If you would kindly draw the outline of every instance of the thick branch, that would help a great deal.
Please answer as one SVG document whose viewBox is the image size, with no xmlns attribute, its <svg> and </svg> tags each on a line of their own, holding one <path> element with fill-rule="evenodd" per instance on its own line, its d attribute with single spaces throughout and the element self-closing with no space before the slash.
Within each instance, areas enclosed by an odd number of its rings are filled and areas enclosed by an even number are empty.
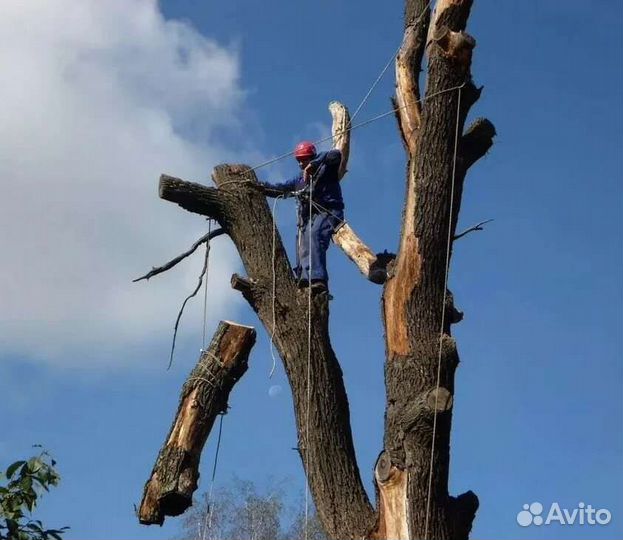
<svg viewBox="0 0 623 540">
<path fill-rule="evenodd" d="M 249 353 L 255 342 L 257 332 L 252 328 L 221 320 L 208 349 L 203 352 L 196 366 L 183 386 L 175 420 L 144 490 L 143 498 L 139 511 L 139 521 L 143 524 L 162 524 L 166 516 L 178 516 L 192 504 L 192 496 L 197 487 L 201 452 L 217 416 L 226 412 L 230 391 L 246 370 Z"/>
<path fill-rule="evenodd" d="M 263 291 L 258 290 L 256 283 L 235 273 L 232 275 L 230 283 L 233 289 L 239 291 L 252 307 L 257 305 L 257 301 L 261 298 Z"/>
<path fill-rule="evenodd" d="M 383 284 L 387 277 L 387 268 L 389 263 L 394 260 L 395 255 L 386 252 L 375 254 L 363 243 L 353 230 L 348 223 L 344 223 L 333 235 L 332 239 L 356 265 L 364 276 L 372 282 L 378 284 Z"/>
<path fill-rule="evenodd" d="M 479 500 L 475 493 L 468 491 L 455 498 L 451 498 L 452 518 L 455 538 L 468 539 L 471 531 L 474 519 L 479 506 Z"/>
<path fill-rule="evenodd" d="M 446 269 L 449 262 L 448 243 L 455 234 L 466 168 L 462 166 L 462 142 L 460 138 L 469 109 L 478 97 L 479 91 L 471 82 L 471 62 L 475 41 L 464 32 L 473 0 L 439 0 L 429 28 L 429 56 L 426 95 L 420 115 L 417 148 L 410 148 L 406 197 L 399 255 L 385 286 L 383 300 L 388 356 L 385 367 L 387 402 L 384 447 L 392 468 L 407 474 L 404 498 L 408 503 L 408 535 L 399 538 L 434 538 L 438 540 L 466 540 L 465 527 L 456 525 L 454 500 L 448 495 L 449 449 L 452 405 L 454 390 L 454 373 L 459 360 L 455 342 L 450 333 L 451 325 L 463 316 L 446 297 Z M 413 75 L 410 82 L 396 87 L 409 94 L 401 99 L 402 104 L 413 98 L 415 79 Z M 407 0 L 407 13 L 414 13 L 415 0 Z M 405 42 L 410 42 L 409 29 L 405 30 Z M 392 522 L 392 516 L 387 516 L 385 522 Z M 385 512 L 394 512 L 390 506 Z"/>
<path fill-rule="evenodd" d="M 410 155 L 414 155 L 417 147 L 417 131 L 420 127 L 421 113 L 419 78 L 421 70 L 421 65 L 426 43 L 426 37 L 430 19 L 429 0 L 419 0 L 412 2 L 408 2 L 405 17 L 405 29 L 402 45 L 396 59 L 396 95 L 394 103 L 399 121 L 400 131 L 405 145 Z"/>
<path fill-rule="evenodd" d="M 337 176 L 341 180 L 346 173 L 350 150 L 350 136 L 351 132 L 350 127 L 350 117 L 348 109 L 344 105 L 337 101 L 332 101 L 329 105 L 329 110 L 332 117 L 332 127 L 333 147 L 341 151 L 342 159 Z"/>
<path fill-rule="evenodd" d="M 496 135 L 496 131 L 494 126 L 487 118 L 479 118 L 473 122 L 461 139 L 461 154 L 463 161 L 463 167 L 467 170 L 477 161 L 485 155 L 493 145 L 493 140 Z"/>
<path fill-rule="evenodd" d="M 225 233 L 225 231 L 219 228 L 204 235 L 193 244 L 190 249 L 171 260 L 160 267 L 153 267 L 151 271 L 144 275 L 133 280 L 134 283 L 142 280 L 147 280 L 174 267 L 183 260 L 194 253 L 199 246 Z"/>
<path fill-rule="evenodd" d="M 365 277 L 374 283 L 380 284 L 384 283 L 387 275 L 387 264 L 393 257 L 382 256 L 378 257 L 373 252 L 356 234 L 348 223 L 343 223 L 333 235 L 332 239 L 337 246 L 341 248 L 350 260 L 354 262 Z M 350 116 L 347 108 L 339 102 L 333 101 L 329 106 L 333 121 L 332 125 L 333 147 L 340 150 L 342 157 L 338 174 L 340 181 L 346 173 L 349 158 L 350 138 Z"/>
<path fill-rule="evenodd" d="M 252 185 L 258 181 L 248 167 L 240 165 L 221 165 L 214 170 L 215 194 L 210 191 L 211 200 L 215 199 L 219 222 L 233 241 L 241 257 L 248 278 L 234 278 L 233 283 L 248 298 L 252 298 L 251 306 L 270 333 L 275 325 L 274 343 L 283 361 L 292 389 L 298 435 L 298 445 L 317 509 L 326 531 L 333 537 L 343 539 L 363 537 L 374 525 L 374 513 L 362 484 L 357 465 L 351 431 L 349 407 L 340 367 L 330 343 L 328 328 L 328 296 L 324 293 L 314 295 L 312 305 L 311 345 L 308 365 L 308 331 L 307 290 L 299 290 L 279 234 L 275 237 L 275 249 L 273 254 L 273 221 L 265 196 Z M 176 183 L 174 192 L 166 191 L 167 198 L 195 212 L 204 213 L 206 205 L 193 200 L 189 193 L 194 192 L 205 201 L 204 188 Z M 273 276 L 276 284 L 273 298 Z"/>
<path fill-rule="evenodd" d="M 221 195 L 217 189 L 199 184 L 189 182 L 163 174 L 160 178 L 159 189 L 159 195 L 162 199 L 173 202 L 185 209 L 189 211 L 210 217 L 215 219 L 220 223 L 223 217 L 223 203 Z"/>
<path fill-rule="evenodd" d="M 465 30 L 473 2 L 473 0 L 438 0 L 436 3 L 431 25 L 430 30 L 433 34 L 440 28 L 447 27 L 454 31 L 461 31 Z"/>
<path fill-rule="evenodd" d="M 427 96 L 421 119 L 421 126 L 417 153 L 410 156 L 400 249 L 392 279 L 388 280 L 384 296 L 386 335 L 390 356 L 406 356 L 413 351 L 415 341 L 408 324 L 410 305 L 415 305 L 414 292 L 418 291 L 427 296 L 418 300 L 421 306 L 431 306 L 425 313 L 425 319 L 417 322 L 429 332 L 438 327 L 441 310 L 431 308 L 440 304 L 445 286 L 438 281 L 445 276 L 445 248 L 449 226 L 454 233 L 462 195 L 464 169 L 458 169 L 455 181 L 453 216 L 449 216 L 450 196 L 454 167 L 454 141 L 458 116 L 460 133 L 475 92 L 470 80 L 471 52 L 474 40 L 463 34 L 452 46 L 439 37 L 461 31 L 464 27 L 472 0 L 439 1 L 432 26 L 443 23 L 448 26 L 433 29 L 433 34 L 441 40 L 430 49 Z M 461 110 L 457 110 L 460 91 L 461 95 Z M 469 50 L 470 54 L 462 54 L 459 50 Z M 448 88 L 462 88 L 448 92 Z M 448 10 L 452 13 L 443 15 Z"/>
</svg>

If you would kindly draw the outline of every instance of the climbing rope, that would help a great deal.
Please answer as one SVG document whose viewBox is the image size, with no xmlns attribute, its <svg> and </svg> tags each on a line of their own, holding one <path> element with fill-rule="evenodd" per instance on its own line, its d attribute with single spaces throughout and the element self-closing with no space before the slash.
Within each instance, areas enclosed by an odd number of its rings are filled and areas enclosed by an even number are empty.
<svg viewBox="0 0 623 540">
<path fill-rule="evenodd" d="M 305 540 L 308 540 L 309 502 L 309 492 L 311 473 L 309 469 L 310 450 L 309 441 L 309 428 L 310 414 L 311 392 L 311 364 L 312 308 L 312 263 L 313 265 L 312 238 L 313 199 L 314 173 L 309 177 L 309 200 L 308 233 L 309 237 L 308 246 L 308 269 L 307 273 L 308 281 L 308 308 L 307 363 L 306 429 L 305 438 L 305 468 L 306 472 L 305 495 Z"/>
<path fill-rule="evenodd" d="M 206 533 L 211 530 L 212 526 L 213 504 L 213 489 L 214 487 L 221 441 L 222 435 L 223 421 L 224 413 L 220 414 L 219 428 L 217 440 L 217 443 L 212 471 L 211 479 L 208 496 L 207 505 L 208 513 L 204 520 L 204 528 L 201 537 L 202 540 L 206 540 Z"/>
<path fill-rule="evenodd" d="M 402 46 L 402 42 L 396 50 L 392 55 L 376 79 L 373 83 L 350 119 L 350 122 L 354 121 L 360 111 L 363 107 L 374 90 L 385 74 L 389 68 L 391 64 L 395 59 L 399 53 Z M 429 0 L 429 1 L 420 13 L 413 24 L 413 25 L 417 25 L 422 17 L 430 6 L 433 0 Z"/>
<path fill-rule="evenodd" d="M 202 346 L 201 351 L 204 351 L 206 347 L 207 319 L 207 311 L 208 289 L 209 267 L 207 263 L 205 273 L 205 279 L 203 309 L 203 315 L 202 338 Z M 208 235 L 212 234 L 211 233 L 212 227 L 212 218 L 208 218 Z M 206 246 L 207 252 L 206 257 L 209 258 L 210 242 L 208 241 Z"/>
<path fill-rule="evenodd" d="M 285 196 L 280 194 L 273 202 L 272 215 L 272 295 L 272 324 L 270 340 L 270 351 L 272 359 L 272 364 L 269 376 L 271 379 L 276 367 L 276 357 L 274 347 L 274 338 L 276 331 L 276 246 L 277 226 L 276 222 L 277 206 L 278 200 Z"/>
<path fill-rule="evenodd" d="M 411 105 L 407 104 L 392 109 L 386 112 L 377 115 L 357 124 L 348 126 L 344 131 L 352 131 L 364 127 L 388 116 L 393 115 L 397 112 Z M 294 151 L 290 151 L 276 157 L 258 164 L 245 170 L 243 174 L 248 174 L 254 171 L 280 161 L 294 155 Z M 444 89 L 414 101 L 414 103 L 422 103 L 439 95 L 445 94 L 464 87 L 465 83 Z M 232 183 L 240 184 L 241 183 L 255 183 L 255 181 L 249 177 L 242 180 L 237 179 L 224 182 L 219 184 L 219 188 Z M 333 139 L 333 134 L 319 139 L 312 142 L 315 146 Z"/>
<path fill-rule="evenodd" d="M 354 121 L 360 111 L 363 107 L 374 90 L 385 74 L 391 64 L 395 59 L 400 50 L 402 43 L 392 55 L 380 73 L 377 78 L 371 86 L 351 117 L 350 122 Z"/>
<path fill-rule="evenodd" d="M 458 91 L 454 146 L 453 159 L 448 226 L 445 265 L 445 272 L 443 294 L 443 299 L 441 309 L 441 324 L 439 342 L 439 348 L 436 377 L 435 398 L 435 403 L 433 417 L 432 439 L 431 448 L 427 499 L 424 540 L 428 540 L 430 509 L 434 462 L 434 456 L 436 437 L 438 396 L 439 394 L 444 333 L 448 278 L 449 274 L 449 264 L 452 239 L 452 225 L 454 205 L 457 153 L 459 136 L 460 120 L 461 96 L 461 86 Z"/>
</svg>

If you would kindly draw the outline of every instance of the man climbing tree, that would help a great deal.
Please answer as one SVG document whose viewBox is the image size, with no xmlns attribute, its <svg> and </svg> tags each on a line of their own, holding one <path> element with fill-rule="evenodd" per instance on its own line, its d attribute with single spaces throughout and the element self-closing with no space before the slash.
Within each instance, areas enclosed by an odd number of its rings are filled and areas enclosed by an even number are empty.
<svg viewBox="0 0 623 540">
<path fill-rule="evenodd" d="M 375 256 L 360 240 L 351 238 L 340 244 L 370 281 L 383 284 L 381 316 L 384 324 L 386 347 L 385 372 L 386 397 L 384 437 L 374 472 L 376 504 L 371 503 L 357 464 L 350 422 L 350 410 L 340 366 L 329 337 L 329 295 L 313 295 L 313 301 L 299 288 L 279 235 L 275 237 L 275 249 L 271 252 L 274 230 L 269 205 L 256 185 L 254 169 L 243 165 L 222 165 L 214 168 L 212 188 L 163 175 L 160 180 L 160 197 L 191 211 L 215 219 L 237 248 L 248 276 L 232 276 L 231 287 L 240 291 L 274 339 L 292 389 L 299 451 L 318 515 L 328 535 L 333 539 L 467 540 L 478 506 L 478 497 L 470 491 L 456 497 L 449 494 L 450 441 L 455 371 L 460 360 L 450 326 L 462 320 L 447 287 L 453 242 L 480 226 L 456 234 L 466 172 L 490 149 L 496 131 L 489 120 L 478 119 L 465 131 L 466 116 L 481 94 L 471 79 L 471 62 L 475 41 L 465 30 L 473 0 L 438 0 L 431 15 L 431 0 L 406 0 L 403 42 L 396 58 L 396 93 L 393 106 L 407 158 L 406 192 L 398 252 L 380 279 L 370 279 Z M 334 146 L 342 150 L 341 175 L 346 169 L 348 138 L 352 130 L 347 113 L 338 119 L 334 113 Z M 177 479 L 181 476 L 175 468 L 157 465 L 153 475 Z M 425 52 L 428 56 L 425 93 L 420 93 L 420 71 Z M 227 397 L 216 386 L 210 395 L 221 401 Z M 338 237 L 346 224 L 333 235 Z"/>
<path fill-rule="evenodd" d="M 305 140 L 295 147 L 294 156 L 300 167 L 301 173 L 282 183 L 273 184 L 263 181 L 261 185 L 268 196 L 276 197 L 296 195 L 298 200 L 296 259 L 297 263 L 294 270 L 300 287 L 311 285 L 312 289 L 319 292 L 327 290 L 328 276 L 326 265 L 326 253 L 333 233 L 343 222 L 344 205 L 338 176 L 342 156 L 340 150 L 336 149 L 318 154 L 314 144 Z"/>
</svg>

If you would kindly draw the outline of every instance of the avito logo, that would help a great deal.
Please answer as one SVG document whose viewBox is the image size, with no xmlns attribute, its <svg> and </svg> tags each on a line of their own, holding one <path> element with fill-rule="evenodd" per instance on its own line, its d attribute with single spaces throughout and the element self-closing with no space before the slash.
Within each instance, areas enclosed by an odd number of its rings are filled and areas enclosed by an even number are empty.
<svg viewBox="0 0 623 540">
<path fill-rule="evenodd" d="M 546 516 L 543 517 L 544 506 L 539 502 L 523 505 L 523 510 L 517 514 L 517 522 L 520 526 L 525 527 L 532 525 L 540 526 L 556 523 L 560 525 L 607 525 L 612 519 L 611 512 L 606 509 L 595 509 L 592 505 L 581 502 L 574 509 L 563 508 L 556 502 L 552 503 Z"/>
</svg>

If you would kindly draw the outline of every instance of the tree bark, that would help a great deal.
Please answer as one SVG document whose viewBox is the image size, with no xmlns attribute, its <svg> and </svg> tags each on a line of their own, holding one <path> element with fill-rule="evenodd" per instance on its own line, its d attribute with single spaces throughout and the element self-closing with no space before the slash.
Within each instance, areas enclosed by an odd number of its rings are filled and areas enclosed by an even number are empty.
<svg viewBox="0 0 623 540">
<path fill-rule="evenodd" d="M 215 168 L 213 178 L 218 190 L 166 176 L 160 178 L 160 196 L 191 211 L 213 217 L 232 239 L 241 257 L 247 277 L 235 276 L 232 280 L 233 287 L 241 291 L 268 331 L 274 335 L 274 343 L 283 361 L 292 391 L 298 435 L 298 447 L 318 514 L 326 530 L 333 538 L 348 539 L 362 538 L 374 527 L 375 515 L 362 483 L 356 460 L 350 424 L 350 412 L 341 369 L 331 345 L 328 329 L 329 306 L 327 293 L 314 294 L 311 300 L 311 325 L 308 324 L 308 289 L 298 289 L 292 269 L 279 234 L 275 234 L 275 250 L 273 255 L 273 221 L 266 199 L 257 185 L 255 174 L 245 165 L 223 165 Z M 277 286 L 273 292 L 273 277 Z"/>
<path fill-rule="evenodd" d="M 455 499 L 448 494 L 449 449 L 455 370 L 459 361 L 455 341 L 451 336 L 450 325 L 461 318 L 446 292 L 446 271 L 459 213 L 464 178 L 468 168 L 487 151 L 495 131 L 488 120 L 461 138 L 467 113 L 480 94 L 471 81 L 470 68 L 474 40 L 464 32 L 472 0 L 439 0 L 429 26 L 427 15 L 417 19 L 414 15 L 427 10 L 425 0 L 407 0 L 404 43 L 398 63 L 397 103 L 405 105 L 398 118 L 408 155 L 407 189 L 400 248 L 395 266 L 386 283 L 383 295 L 387 353 L 385 369 L 387 400 L 383 458 L 388 480 L 376 475 L 381 504 L 378 534 L 387 524 L 407 522 L 399 530 L 399 539 L 463 540 L 467 539 L 478 504 L 476 496 L 471 491 Z M 428 36 L 428 71 L 426 95 L 421 104 L 415 100 L 419 77 L 423 34 Z M 391 500 L 396 477 L 401 478 L 403 503 L 384 504 L 385 499 Z"/>
<path fill-rule="evenodd" d="M 190 211 L 214 218 L 237 247 L 248 276 L 232 276 L 232 287 L 240 291 L 270 333 L 281 356 L 292 389 L 300 455 L 320 519 L 329 535 L 334 539 L 467 540 L 479 502 L 471 491 L 454 498 L 448 493 L 450 431 L 454 391 L 454 373 L 460 359 L 450 327 L 463 318 L 447 288 L 447 271 L 457 224 L 466 172 L 490 149 L 496 130 L 487 119 L 479 119 L 464 133 L 466 117 L 481 93 L 471 81 L 471 56 L 476 41 L 464 32 L 473 0 L 439 0 L 431 17 L 428 0 L 406 0 L 404 39 L 396 61 L 396 114 L 407 157 L 406 191 L 398 255 L 374 255 L 348 226 L 341 227 L 333 237 L 369 280 L 374 266 L 382 263 L 383 282 L 382 311 L 386 342 L 385 382 L 386 400 L 384 443 L 374 473 L 377 501 L 376 512 L 371 506 L 359 475 L 351 432 L 349 407 L 340 367 L 331 345 L 328 331 L 329 309 L 327 293 L 314 294 L 310 299 L 307 290 L 298 290 L 279 234 L 275 232 L 269 208 L 251 168 L 241 165 L 221 165 L 214 170 L 215 189 L 162 175 L 159 196 Z M 340 175 L 346 174 L 350 139 L 348 110 L 336 102 L 332 106 L 334 145 L 344 152 Z M 429 53 L 425 95 L 420 97 L 420 71 L 425 52 Z"/>
<path fill-rule="evenodd" d="M 139 511 L 139 521 L 143 524 L 163 524 L 165 516 L 178 516 L 192 504 L 192 496 L 197 487 L 201 452 L 218 414 L 226 414 L 229 395 L 234 385 L 247 370 L 248 356 L 257 336 L 253 328 L 225 321 L 221 321 L 207 350 L 203 351 L 197 364 L 184 384 L 176 417 L 168 436 L 160 452 L 150 477 L 145 486 L 142 502 Z"/>
</svg>

